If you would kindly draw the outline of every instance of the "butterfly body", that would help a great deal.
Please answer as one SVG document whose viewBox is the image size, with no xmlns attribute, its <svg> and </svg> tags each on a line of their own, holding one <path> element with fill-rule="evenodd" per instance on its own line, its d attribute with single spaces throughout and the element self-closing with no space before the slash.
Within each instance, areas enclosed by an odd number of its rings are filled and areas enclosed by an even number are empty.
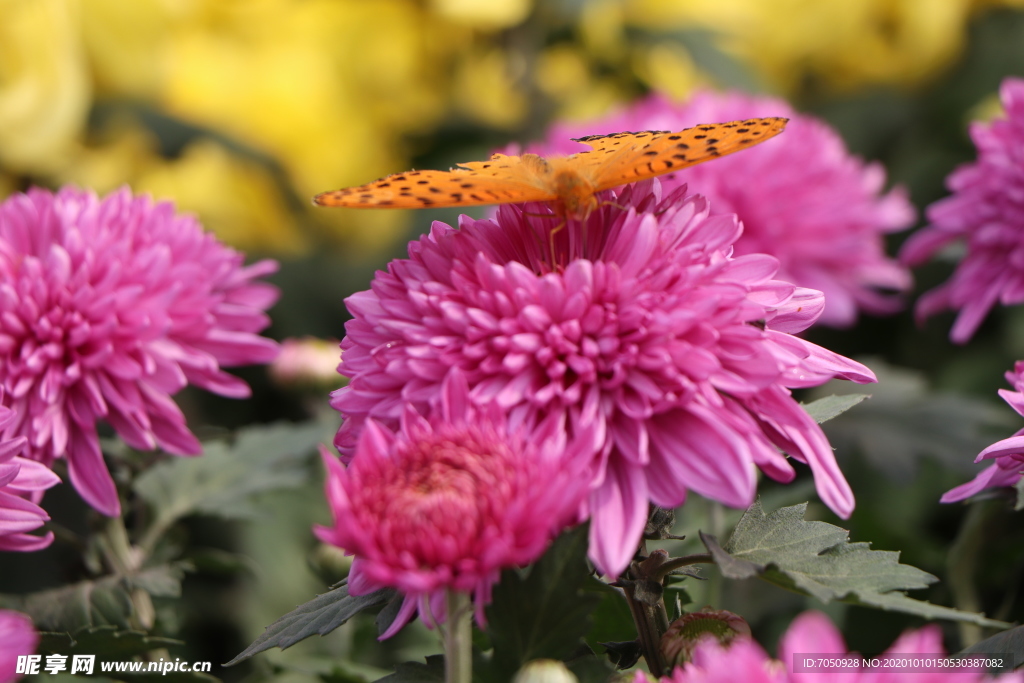
<svg viewBox="0 0 1024 683">
<path fill-rule="evenodd" d="M 424 208 L 552 201 L 559 216 L 584 219 L 599 205 L 596 193 L 626 184 L 668 173 L 749 147 L 775 136 L 784 129 L 787 118 L 763 118 L 717 124 L 703 124 L 674 133 L 669 131 L 647 131 L 588 136 L 575 140 L 593 148 L 568 156 L 543 157 L 528 153 L 518 156 L 495 154 L 487 161 L 463 163 L 449 171 L 413 171 L 391 175 L 365 185 L 322 193 L 313 199 L 317 205 L 358 208 Z"/>
</svg>

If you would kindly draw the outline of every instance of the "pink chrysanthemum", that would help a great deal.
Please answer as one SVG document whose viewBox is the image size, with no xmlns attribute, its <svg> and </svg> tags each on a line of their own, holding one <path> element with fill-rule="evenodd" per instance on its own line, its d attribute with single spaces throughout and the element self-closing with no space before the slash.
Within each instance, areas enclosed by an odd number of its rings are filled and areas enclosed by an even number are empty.
<svg viewBox="0 0 1024 683">
<path fill-rule="evenodd" d="M 10 683 L 22 677 L 16 673 L 17 657 L 34 654 L 39 641 L 39 637 L 30 618 L 22 613 L 8 610 L 0 610 L 0 683 Z"/>
<path fill-rule="evenodd" d="M 693 661 L 674 669 L 671 675 L 660 679 L 661 683 L 785 683 L 913 683 L 924 681 L 931 683 L 980 683 L 984 681 L 998 681 L 1002 683 L 1024 683 L 1024 674 L 1016 673 L 1005 674 L 994 679 L 981 672 L 935 668 L 913 670 L 902 664 L 874 669 L 862 669 L 846 666 L 841 670 L 811 669 L 802 668 L 800 663 L 812 655 L 843 659 L 860 659 L 856 653 L 848 653 L 841 634 L 823 613 L 810 611 L 801 615 L 793 622 L 779 644 L 779 660 L 772 660 L 759 645 L 749 638 L 738 639 L 725 647 L 713 638 L 707 638 L 697 646 Z M 928 626 L 916 631 L 907 631 L 896 640 L 886 653 L 899 662 L 906 658 L 932 659 L 939 657 L 945 652 L 940 628 Z M 647 683 L 652 679 L 646 674 L 638 671 L 633 683 Z"/>
<path fill-rule="evenodd" d="M 759 253 L 773 255 L 781 262 L 777 278 L 824 292 L 826 305 L 818 322 L 841 328 L 855 323 L 859 309 L 874 314 L 889 314 L 903 307 L 900 298 L 883 292 L 903 292 L 911 287 L 910 271 L 885 255 L 884 234 L 909 228 L 916 214 L 902 187 L 883 194 L 886 173 L 880 163 L 865 164 L 848 152 L 841 137 L 822 120 L 798 112 L 782 99 L 705 91 L 680 105 L 656 94 L 608 117 L 584 124 L 555 125 L 545 143 L 529 148 L 537 154 L 571 154 L 588 148 L 569 139 L 628 130 L 677 130 L 697 124 L 782 115 L 791 119 L 781 135 L 756 147 L 661 177 L 666 192 L 682 184 L 709 199 L 714 214 L 738 214 L 744 232 L 734 245 L 736 255 Z"/>
<path fill-rule="evenodd" d="M 269 324 L 264 310 L 276 300 L 277 288 L 254 280 L 275 270 L 277 264 L 268 260 L 243 268 L 243 256 L 204 232 L 194 217 L 177 215 L 169 202 L 156 203 L 122 189 L 100 200 L 93 193 L 67 187 L 55 194 L 38 188 L 8 197 L 0 206 L 0 385 L 7 389 L 6 404 L 17 410 L 18 418 L 5 435 L 28 437 L 27 456 L 46 465 L 66 456 L 71 481 L 85 500 L 106 516 L 120 513 L 117 491 L 102 459 L 95 423 L 105 419 L 132 448 L 161 448 L 177 454 L 196 454 L 202 449 L 170 396 L 189 383 L 228 397 L 247 397 L 249 390 L 246 384 L 220 367 L 265 362 L 277 355 L 277 344 L 256 334 Z"/>
<path fill-rule="evenodd" d="M 917 303 L 915 313 L 920 320 L 946 309 L 960 310 L 949 336 L 956 344 L 968 341 L 995 304 L 1011 305 L 1024 302 L 1024 130 L 1024 79 L 1011 78 L 1004 80 L 1000 92 L 1006 117 L 988 123 L 974 122 L 969 131 L 978 151 L 978 160 L 960 167 L 948 176 L 946 184 L 952 195 L 933 204 L 926 210 L 930 225 L 911 236 L 900 251 L 901 260 L 910 265 L 919 265 L 952 241 L 966 241 L 966 252 L 949 281 L 923 295 Z"/>
<path fill-rule="evenodd" d="M 16 421 L 15 412 L 3 406 L 3 389 L 0 387 L 0 551 L 34 551 L 47 547 L 53 540 L 52 532 L 39 536 L 26 533 L 39 528 L 49 519 L 48 515 L 37 503 L 45 490 L 59 483 L 59 478 L 44 465 L 18 456 L 27 441 L 24 437 L 9 439 L 2 436 L 5 430 Z"/>
<path fill-rule="evenodd" d="M 355 555 L 348 583 L 351 594 L 362 595 L 386 586 L 398 588 L 405 596 L 402 610 L 384 637 L 390 637 L 418 611 L 437 621 L 444 621 L 443 600 L 446 589 L 474 595 L 479 620 L 502 568 L 522 566 L 538 558 L 558 531 L 577 520 L 587 486 L 579 474 L 581 459 L 567 455 L 566 430 L 554 421 L 530 433 L 509 428 L 503 411 L 494 402 L 478 408 L 471 402 L 465 378 L 455 369 L 444 379 L 437 408 L 427 421 L 410 406 L 404 410 L 397 435 L 373 420 L 366 421 L 352 462 L 346 469 L 337 458 L 323 452 L 328 474 L 326 489 L 334 520 L 334 528 L 316 527 L 318 537 Z"/>
<path fill-rule="evenodd" d="M 778 262 L 764 254 L 732 258 L 728 250 L 741 231 L 734 216 L 709 217 L 707 202 L 680 189 L 662 201 L 657 180 L 628 187 L 581 223 L 572 220 L 554 235 L 558 266 L 551 272 L 549 236 L 558 219 L 536 218 L 548 205 L 503 206 L 493 221 L 462 218 L 460 231 L 436 222 L 430 234 L 409 245 L 410 259 L 394 261 L 372 281 L 372 289 L 346 299 L 351 313 L 339 368 L 352 382 L 333 394 L 332 405 L 346 417 L 334 443 L 349 456 L 369 417 L 393 428 L 407 401 L 425 415 L 452 367 L 465 373 L 475 402 L 497 401 L 515 424 L 537 424 L 553 417 L 566 424 L 573 442 L 583 439 L 590 456 L 591 556 L 604 572 L 617 576 L 633 556 L 647 518 L 648 500 L 667 508 L 680 505 L 689 489 L 729 505 L 746 507 L 754 497 L 757 466 L 775 479 L 789 481 L 795 473 L 778 448 L 811 466 L 821 496 L 839 515 L 850 515 L 854 499 L 822 431 L 791 396 L 788 388 L 815 386 L 835 376 L 867 383 L 876 379 L 866 367 L 788 334 L 807 328 L 821 311 L 822 294 L 771 279 Z"/>
<path fill-rule="evenodd" d="M 956 502 L 966 499 L 987 488 L 1013 486 L 1020 480 L 1024 469 L 1024 429 L 1020 429 L 1013 436 L 995 443 L 981 451 L 974 462 L 995 459 L 994 463 L 980 473 L 971 481 L 954 488 L 943 495 L 940 501 L 945 503 Z M 1005 374 L 1007 381 L 1014 387 L 1014 391 L 1002 389 L 997 393 L 1019 414 L 1024 415 L 1024 361 L 1018 361 L 1013 370 Z"/>
</svg>

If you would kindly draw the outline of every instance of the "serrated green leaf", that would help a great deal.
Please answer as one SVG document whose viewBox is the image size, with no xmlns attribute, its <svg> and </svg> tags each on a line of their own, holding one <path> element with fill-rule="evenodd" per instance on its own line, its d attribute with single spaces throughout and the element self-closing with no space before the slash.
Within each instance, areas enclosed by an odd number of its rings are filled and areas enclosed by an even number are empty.
<svg viewBox="0 0 1024 683">
<path fill-rule="evenodd" d="M 824 522 L 803 520 L 807 503 L 784 508 L 765 515 L 758 499 L 744 514 L 727 543 L 721 547 L 713 536 L 701 534 L 702 539 L 724 575 L 730 578 L 743 579 L 758 576 L 782 587 L 815 597 L 823 602 L 837 601 L 909 613 L 927 618 L 938 618 L 969 622 L 993 628 L 1007 628 L 1008 624 L 986 618 L 982 615 L 960 611 L 909 598 L 901 591 L 924 588 L 938 579 L 917 568 L 899 563 L 897 552 L 872 550 L 869 543 L 848 543 L 848 531 Z"/>
<path fill-rule="evenodd" d="M 4 603 L 31 616 L 37 628 L 43 631 L 59 631 L 76 632 L 86 627 L 113 626 L 128 629 L 133 607 L 128 588 L 120 577 L 108 577 L 95 581 L 84 581 L 63 587 L 17 596 L 5 596 Z"/>
<path fill-rule="evenodd" d="M 848 394 L 844 395 L 833 395 L 818 399 L 802 406 L 807 413 L 819 424 L 835 418 L 858 404 L 871 397 L 871 394 Z"/>
<path fill-rule="evenodd" d="M 587 544 L 587 530 L 585 525 L 563 533 L 546 553 L 525 573 L 514 570 L 503 571 L 500 583 L 494 589 L 492 602 L 487 611 L 488 633 L 494 648 L 494 664 L 500 669 L 513 672 L 530 660 L 543 658 L 564 659 L 579 648 L 582 638 L 590 629 L 591 613 L 600 600 L 598 596 L 585 590 L 590 574 L 586 560 Z"/>
<path fill-rule="evenodd" d="M 178 519 L 191 514 L 208 514 L 230 519 L 249 519 L 259 517 L 261 509 L 254 499 L 259 494 L 275 490 L 298 487 L 309 479 L 309 470 L 300 465 L 326 434 L 322 422 L 252 427 L 239 431 L 233 444 L 219 441 L 205 444 L 204 455 L 194 458 L 173 458 L 157 464 L 140 475 L 134 482 L 135 492 L 152 506 L 154 514 L 153 528 L 164 529 Z"/>
<path fill-rule="evenodd" d="M 0 603 L 31 615 L 38 629 L 45 631 L 76 633 L 85 628 L 107 626 L 129 629 L 129 621 L 134 609 L 130 593 L 135 589 L 140 589 L 158 597 L 180 597 L 180 585 L 186 565 L 178 563 L 171 565 L 159 565 L 146 568 L 131 576 L 109 576 L 95 580 L 88 580 L 54 589 L 21 595 L 0 595 Z"/>
<path fill-rule="evenodd" d="M 274 647 L 284 649 L 314 634 L 325 635 L 344 623 L 356 614 L 364 610 L 387 603 L 395 594 L 394 589 L 382 589 L 370 594 L 361 596 L 349 596 L 346 585 L 320 595 L 285 615 L 267 627 L 263 634 L 241 653 L 224 666 L 231 666 L 258 653 Z"/>
<path fill-rule="evenodd" d="M 120 629 L 114 626 L 99 626 L 80 629 L 74 633 L 62 632 L 42 632 L 38 652 L 43 655 L 52 654 L 70 655 L 81 654 L 95 654 L 99 659 L 110 660 L 122 660 L 160 648 L 166 648 L 183 645 L 184 641 L 158 636 L 153 636 L 141 631 Z"/>
</svg>

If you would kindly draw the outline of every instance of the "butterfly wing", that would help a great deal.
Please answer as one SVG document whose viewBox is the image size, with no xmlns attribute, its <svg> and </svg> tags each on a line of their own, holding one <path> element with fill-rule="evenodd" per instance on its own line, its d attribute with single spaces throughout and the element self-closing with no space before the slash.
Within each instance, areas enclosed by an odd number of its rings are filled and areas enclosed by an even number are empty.
<svg viewBox="0 0 1024 683">
<path fill-rule="evenodd" d="M 488 161 L 463 163 L 449 171 L 412 171 L 395 174 L 361 186 L 345 188 L 320 194 L 313 198 L 314 203 L 322 206 L 360 208 L 426 208 L 496 204 L 518 202 L 549 201 L 556 199 L 556 195 L 531 180 L 532 176 L 520 157 L 495 154 Z"/>
<path fill-rule="evenodd" d="M 572 156 L 584 168 L 589 168 L 596 192 L 668 173 L 741 150 L 772 138 L 783 131 L 788 119 L 775 117 L 752 119 L 715 124 L 703 124 L 677 132 L 657 131 L 630 132 L 589 136 L 574 140 L 588 145 L 594 149 Z"/>
</svg>

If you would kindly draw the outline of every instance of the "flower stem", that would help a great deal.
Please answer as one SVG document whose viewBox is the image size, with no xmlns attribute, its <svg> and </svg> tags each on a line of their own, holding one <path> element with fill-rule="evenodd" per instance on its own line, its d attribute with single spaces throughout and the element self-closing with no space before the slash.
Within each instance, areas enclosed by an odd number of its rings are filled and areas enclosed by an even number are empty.
<svg viewBox="0 0 1024 683">
<path fill-rule="evenodd" d="M 108 518 L 101 539 L 103 552 L 108 564 L 115 575 L 130 578 L 135 576 L 141 568 L 145 559 L 145 554 L 137 548 L 132 546 L 122 517 Z M 143 589 L 136 587 L 129 592 L 134 607 L 133 626 L 146 631 L 152 628 L 155 622 L 155 610 L 150 595 Z"/>
<path fill-rule="evenodd" d="M 445 683 L 470 683 L 472 678 L 472 613 L 468 594 L 449 589 L 446 594 L 446 602 L 445 659 Z"/>
<path fill-rule="evenodd" d="M 947 575 L 955 607 L 963 611 L 976 612 L 981 611 L 981 599 L 975 583 L 975 574 L 986 538 L 986 532 L 997 508 L 989 502 L 980 502 L 970 506 L 947 556 Z M 959 625 L 961 645 L 967 647 L 981 640 L 983 636 L 982 628 L 962 621 Z"/>
</svg>

